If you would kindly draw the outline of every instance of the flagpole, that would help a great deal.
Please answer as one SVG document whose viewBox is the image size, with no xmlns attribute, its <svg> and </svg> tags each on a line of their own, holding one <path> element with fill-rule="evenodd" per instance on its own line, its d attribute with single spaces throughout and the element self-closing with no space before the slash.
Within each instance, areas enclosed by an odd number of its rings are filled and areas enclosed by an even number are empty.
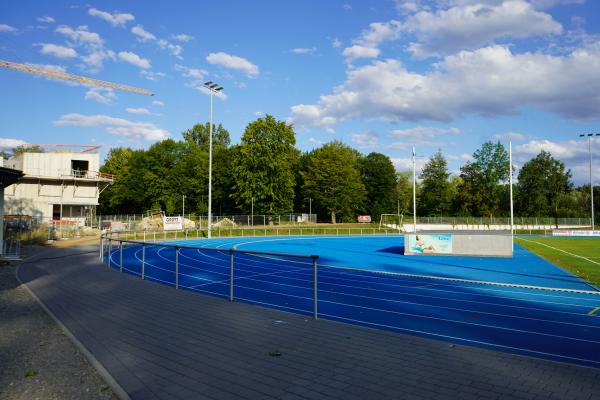
<svg viewBox="0 0 600 400">
<path fill-rule="evenodd" d="M 413 232 L 416 233 L 417 229 L 417 224 L 416 220 L 417 216 L 416 209 L 416 155 L 415 148 L 413 145 Z"/>
<path fill-rule="evenodd" d="M 510 197 L 510 213 L 511 235 L 511 239 L 513 243 L 513 247 L 514 245 L 514 225 L 513 202 L 513 181 L 512 158 L 512 142 L 509 142 L 509 175 Z"/>
</svg>

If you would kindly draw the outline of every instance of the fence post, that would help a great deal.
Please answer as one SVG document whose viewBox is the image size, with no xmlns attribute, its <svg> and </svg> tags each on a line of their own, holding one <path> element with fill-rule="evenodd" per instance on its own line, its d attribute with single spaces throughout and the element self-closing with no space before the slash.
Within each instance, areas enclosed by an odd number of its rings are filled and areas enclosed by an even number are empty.
<svg viewBox="0 0 600 400">
<path fill-rule="evenodd" d="M 120 241 L 120 272 L 124 271 L 123 270 L 123 241 Z"/>
<path fill-rule="evenodd" d="M 175 247 L 175 288 L 178 289 L 179 287 L 179 273 L 178 275 L 179 269 L 179 260 L 178 251 L 179 251 L 178 247 Z"/>
<path fill-rule="evenodd" d="M 108 267 L 111 268 L 112 256 L 112 240 L 113 239 L 109 238 L 109 243 L 108 248 L 109 246 L 108 261 Z"/>
<path fill-rule="evenodd" d="M 142 256 L 141 275 L 141 279 L 144 280 L 145 278 L 145 243 L 143 243 L 142 246 Z"/>
<path fill-rule="evenodd" d="M 230 249 L 230 286 L 229 301 L 232 302 L 234 301 L 234 249 Z"/>
<path fill-rule="evenodd" d="M 313 315 L 315 320 L 318 319 L 318 292 L 317 271 L 317 260 L 318 256 L 312 256 L 313 262 L 313 291 L 314 295 L 313 308 Z"/>
<path fill-rule="evenodd" d="M 143 241 L 146 242 L 146 230 L 144 230 L 143 235 Z"/>
<path fill-rule="evenodd" d="M 103 263 L 104 246 L 104 239 L 101 235 L 100 242 L 100 259 Z"/>
</svg>

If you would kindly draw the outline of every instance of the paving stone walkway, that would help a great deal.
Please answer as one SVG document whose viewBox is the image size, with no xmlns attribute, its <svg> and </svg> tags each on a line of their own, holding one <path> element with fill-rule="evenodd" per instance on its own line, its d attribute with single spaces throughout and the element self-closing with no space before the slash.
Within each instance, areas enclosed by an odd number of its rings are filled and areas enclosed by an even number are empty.
<svg viewBox="0 0 600 400">
<path fill-rule="evenodd" d="M 96 246 L 73 249 L 57 249 L 22 265 L 17 275 L 93 356 L 112 377 L 115 393 L 137 399 L 431 399 L 600 399 L 600 370 L 512 355 L 323 320 L 316 321 L 306 317 L 174 289 L 111 270 L 99 263 Z"/>
</svg>

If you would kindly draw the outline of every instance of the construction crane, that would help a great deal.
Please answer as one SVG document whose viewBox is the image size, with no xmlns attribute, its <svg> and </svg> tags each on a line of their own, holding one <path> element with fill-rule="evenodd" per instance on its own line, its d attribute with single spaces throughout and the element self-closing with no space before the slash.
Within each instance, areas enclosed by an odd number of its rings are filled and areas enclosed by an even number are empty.
<svg viewBox="0 0 600 400">
<path fill-rule="evenodd" d="M 16 63 L 8 61 L 0 60 L 0 67 L 34 74 L 52 78 L 65 80 L 78 83 L 85 85 L 95 86 L 99 87 L 130 92 L 148 96 L 154 96 L 154 94 L 146 90 L 124 85 L 112 83 L 96 79 L 70 74 L 65 72 L 48 69 L 30 65 Z"/>
</svg>

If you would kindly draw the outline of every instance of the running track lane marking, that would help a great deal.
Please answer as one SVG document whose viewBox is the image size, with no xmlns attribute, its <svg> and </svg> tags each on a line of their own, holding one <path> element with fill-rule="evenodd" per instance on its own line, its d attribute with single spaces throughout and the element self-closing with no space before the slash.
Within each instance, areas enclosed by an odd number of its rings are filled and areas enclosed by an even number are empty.
<svg viewBox="0 0 600 400">
<path fill-rule="evenodd" d="M 592 316 L 600 317 L 600 315 L 596 315 L 595 313 L 600 310 L 600 307 L 596 307 L 590 311 L 587 315 Z"/>
<path fill-rule="evenodd" d="M 595 261 L 587 257 L 582 256 L 563 250 L 543 243 L 527 239 L 522 238 L 518 238 L 520 239 L 529 242 L 535 243 L 555 250 L 565 253 L 574 257 L 580 258 L 595 264 L 600 265 L 600 262 Z"/>
</svg>

